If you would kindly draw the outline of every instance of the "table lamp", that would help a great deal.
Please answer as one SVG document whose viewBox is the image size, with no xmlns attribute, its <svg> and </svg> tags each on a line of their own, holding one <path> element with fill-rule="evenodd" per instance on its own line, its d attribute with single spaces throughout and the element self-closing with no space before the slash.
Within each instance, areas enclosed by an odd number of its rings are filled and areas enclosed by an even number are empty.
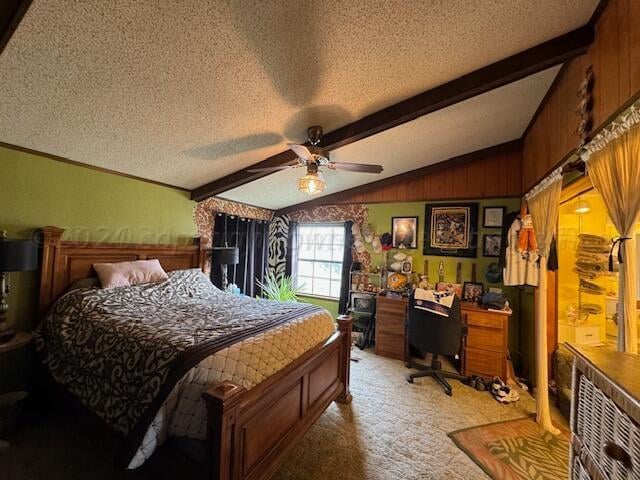
<svg viewBox="0 0 640 480">
<path fill-rule="evenodd" d="M 0 232 L 0 343 L 5 343 L 11 340 L 15 336 L 15 332 L 7 325 L 7 315 L 8 307 L 7 300 L 10 289 L 10 284 L 7 272 L 24 271 L 36 270 L 38 268 L 37 259 L 37 251 L 35 243 L 31 240 L 8 239 L 6 231 Z"/>
<path fill-rule="evenodd" d="M 221 266 L 222 272 L 222 289 L 226 291 L 228 284 L 228 272 L 227 265 L 235 265 L 239 263 L 239 251 L 238 247 L 230 247 L 226 246 L 224 247 L 214 247 L 212 250 L 212 264 Z"/>
</svg>

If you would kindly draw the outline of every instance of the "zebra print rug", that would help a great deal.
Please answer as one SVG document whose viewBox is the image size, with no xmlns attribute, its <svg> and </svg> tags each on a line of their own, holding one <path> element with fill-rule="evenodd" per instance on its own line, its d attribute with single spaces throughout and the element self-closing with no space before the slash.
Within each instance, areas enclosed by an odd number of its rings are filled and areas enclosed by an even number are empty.
<svg viewBox="0 0 640 480">
<path fill-rule="evenodd" d="M 464 429 L 449 433 L 451 440 L 491 477 L 496 480 L 555 480 L 568 478 L 569 448 L 569 432 L 563 431 L 558 437 L 539 427 L 532 417 L 525 418 Z"/>
</svg>

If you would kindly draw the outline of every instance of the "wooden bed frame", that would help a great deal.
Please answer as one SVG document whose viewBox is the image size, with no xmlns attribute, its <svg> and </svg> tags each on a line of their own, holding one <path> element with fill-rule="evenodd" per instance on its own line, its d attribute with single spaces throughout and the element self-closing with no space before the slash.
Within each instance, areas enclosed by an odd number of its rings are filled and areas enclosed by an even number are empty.
<svg viewBox="0 0 640 480">
<path fill-rule="evenodd" d="M 290 450 L 333 401 L 348 403 L 352 400 L 349 388 L 352 319 L 342 315 L 338 320 L 338 330 L 324 342 L 308 351 L 285 368 L 250 390 L 230 382 L 224 382 L 210 387 L 203 395 L 207 408 L 208 437 L 207 442 L 207 478 L 218 480 L 241 480 L 268 479 L 274 474 Z M 101 262 L 114 262 L 157 258 L 166 271 L 203 267 L 207 252 L 201 249 L 197 242 L 189 246 L 79 242 L 62 241 L 63 229 L 55 227 L 43 227 L 42 267 L 40 293 L 40 312 L 44 315 L 60 295 L 79 279 L 96 276 L 91 264 Z"/>
</svg>

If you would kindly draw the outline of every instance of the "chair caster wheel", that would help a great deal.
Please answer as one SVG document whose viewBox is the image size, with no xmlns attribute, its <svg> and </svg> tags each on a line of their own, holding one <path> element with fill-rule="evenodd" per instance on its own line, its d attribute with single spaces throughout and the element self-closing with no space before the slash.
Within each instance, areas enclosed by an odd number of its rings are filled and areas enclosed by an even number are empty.
<svg viewBox="0 0 640 480">
<path fill-rule="evenodd" d="M 413 384 L 414 382 L 413 378 L 409 376 L 406 377 L 407 382 Z"/>
</svg>

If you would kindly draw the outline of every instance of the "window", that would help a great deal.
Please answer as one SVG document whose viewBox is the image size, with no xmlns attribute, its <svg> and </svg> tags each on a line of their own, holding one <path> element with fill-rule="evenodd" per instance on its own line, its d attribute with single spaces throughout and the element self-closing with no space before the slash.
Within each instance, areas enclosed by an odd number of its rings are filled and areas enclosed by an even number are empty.
<svg viewBox="0 0 640 480">
<path fill-rule="evenodd" d="M 301 288 L 301 293 L 334 298 L 338 299 L 340 295 L 342 268 L 342 263 L 344 252 L 345 233 L 343 224 L 300 224 L 298 228 L 298 249 L 296 263 L 296 285 Z"/>
</svg>

